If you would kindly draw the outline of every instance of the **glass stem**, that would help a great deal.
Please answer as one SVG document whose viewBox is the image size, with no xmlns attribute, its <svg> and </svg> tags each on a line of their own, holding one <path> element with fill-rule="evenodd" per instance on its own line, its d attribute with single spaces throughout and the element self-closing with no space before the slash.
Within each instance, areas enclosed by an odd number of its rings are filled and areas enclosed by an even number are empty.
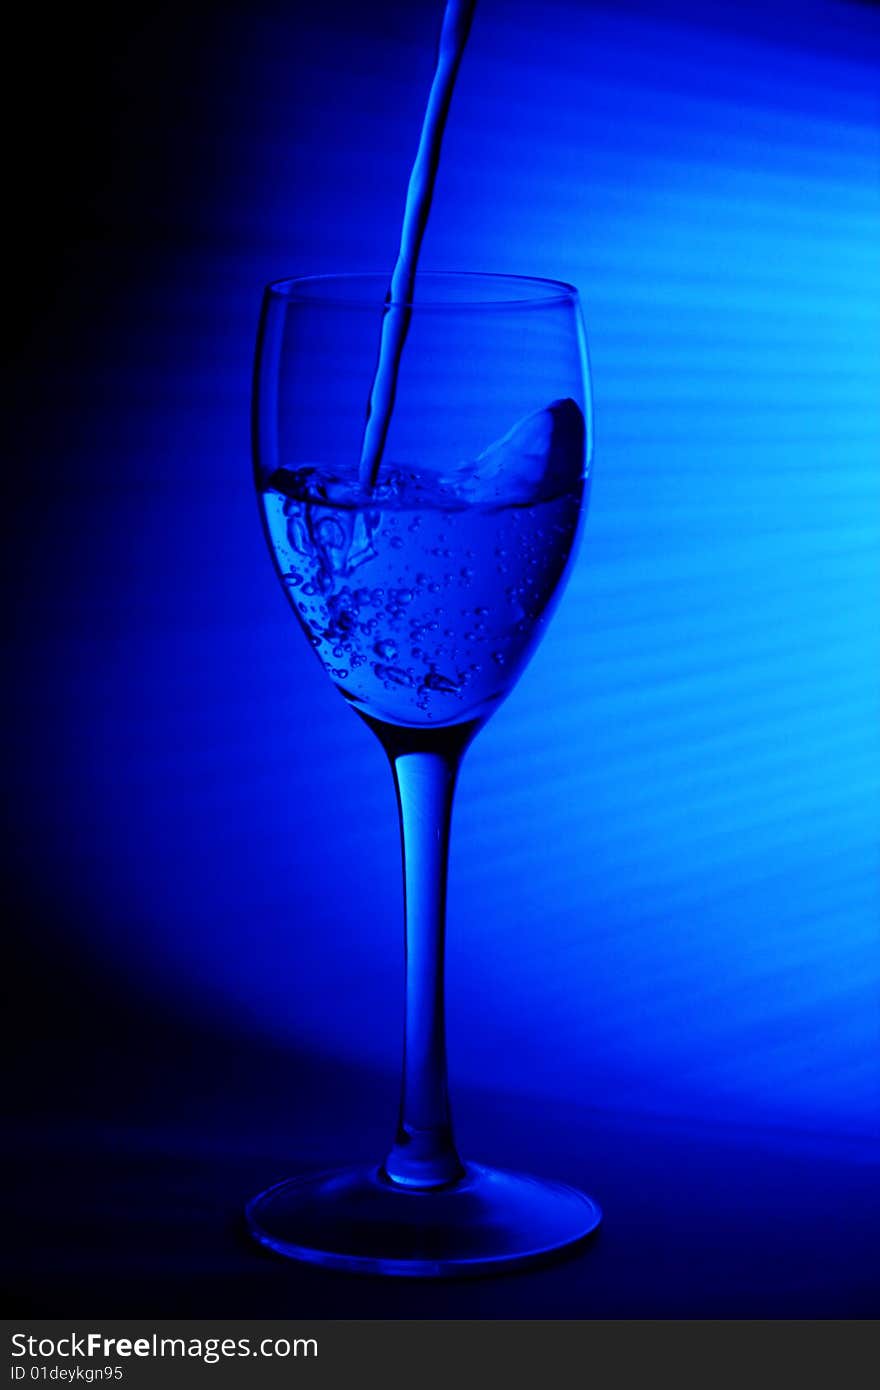
<svg viewBox="0 0 880 1390">
<path fill-rule="evenodd" d="M 406 981 L 404 1055 L 400 1114 L 396 1137 L 384 1165 L 384 1175 L 394 1183 L 411 1188 L 430 1189 L 456 1182 L 465 1172 L 455 1147 L 448 1099 L 444 995 L 444 954 L 448 853 L 453 797 L 461 758 L 475 730 L 474 724 L 433 731 L 375 728 L 391 761 L 399 809 L 404 878 Z"/>
</svg>

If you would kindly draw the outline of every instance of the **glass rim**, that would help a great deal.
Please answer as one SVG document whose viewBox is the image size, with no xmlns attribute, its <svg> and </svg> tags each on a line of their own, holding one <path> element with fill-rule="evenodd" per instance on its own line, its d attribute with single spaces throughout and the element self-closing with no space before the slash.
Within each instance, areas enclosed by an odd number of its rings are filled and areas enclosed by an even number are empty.
<svg viewBox="0 0 880 1390">
<path fill-rule="evenodd" d="M 388 300 L 389 280 L 388 272 L 346 272 L 292 276 L 270 282 L 265 289 L 265 295 L 299 304 L 374 310 L 381 307 L 454 311 L 542 308 L 565 302 L 576 304 L 579 298 L 577 287 L 567 282 L 543 277 L 495 272 L 465 271 L 428 271 L 416 273 L 417 294 L 409 300 Z M 437 298 L 419 291 L 432 282 L 475 287 L 479 282 L 490 287 L 497 293 L 469 294 Z M 371 292 L 358 295 L 357 285 Z M 510 287 L 509 293 L 498 293 L 505 285 Z"/>
</svg>

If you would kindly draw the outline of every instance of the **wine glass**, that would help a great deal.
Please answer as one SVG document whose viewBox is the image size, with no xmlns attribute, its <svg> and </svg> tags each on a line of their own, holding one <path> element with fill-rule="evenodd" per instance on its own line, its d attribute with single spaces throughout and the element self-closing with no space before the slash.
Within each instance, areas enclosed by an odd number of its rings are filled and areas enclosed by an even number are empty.
<svg viewBox="0 0 880 1390">
<path fill-rule="evenodd" d="M 378 738 L 390 761 L 398 801 L 404 870 L 406 971 L 403 1079 L 398 1129 L 384 1162 L 293 1177 L 256 1196 L 246 1208 L 250 1231 L 263 1245 L 300 1260 L 353 1271 L 428 1277 L 484 1273 L 539 1261 L 585 1238 L 601 1221 L 596 1201 L 568 1186 L 461 1160 L 454 1144 L 448 1096 L 444 1024 L 444 947 L 447 859 L 453 797 L 461 756 L 515 682 L 541 637 L 572 559 L 587 499 L 592 437 L 587 353 L 577 291 L 561 282 L 500 275 L 420 274 L 412 304 L 389 305 L 382 276 L 324 276 L 278 281 L 265 291 L 257 348 L 253 413 L 255 474 L 265 534 L 279 577 L 307 639 L 335 687 Z M 359 468 L 365 413 L 384 314 L 405 312 L 408 330 L 381 467 L 371 480 Z"/>
</svg>

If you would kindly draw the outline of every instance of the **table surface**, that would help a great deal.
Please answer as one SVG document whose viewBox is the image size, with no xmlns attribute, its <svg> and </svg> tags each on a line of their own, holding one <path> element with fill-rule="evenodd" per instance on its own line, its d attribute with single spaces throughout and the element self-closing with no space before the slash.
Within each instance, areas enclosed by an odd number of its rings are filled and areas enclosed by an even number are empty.
<svg viewBox="0 0 880 1390">
<path fill-rule="evenodd" d="M 111 1037 L 99 1026 L 63 1045 L 51 1037 L 29 1051 L 12 1087 L 15 1118 L 6 1182 L 6 1303 L 11 1312 L 45 1317 L 548 1318 L 867 1318 L 880 1312 L 878 1143 L 863 1139 L 746 1129 L 605 1110 L 583 1111 L 460 1090 L 456 1097 L 457 1133 L 468 1156 L 573 1182 L 598 1196 L 606 1216 L 598 1237 L 576 1254 L 542 1268 L 489 1279 L 422 1281 L 344 1275 L 286 1261 L 250 1243 L 240 1212 L 247 1196 L 299 1169 L 381 1157 L 394 1111 L 395 1080 L 207 1030 L 187 1029 L 154 1018 L 151 1044 L 141 1026 Z"/>
</svg>

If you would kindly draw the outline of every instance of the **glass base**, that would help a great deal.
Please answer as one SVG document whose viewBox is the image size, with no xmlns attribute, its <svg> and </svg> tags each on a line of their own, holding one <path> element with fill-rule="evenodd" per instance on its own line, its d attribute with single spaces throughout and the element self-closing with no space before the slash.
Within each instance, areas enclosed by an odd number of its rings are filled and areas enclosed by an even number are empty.
<svg viewBox="0 0 880 1390">
<path fill-rule="evenodd" d="M 358 1167 L 308 1174 L 281 1183 L 256 1196 L 245 1210 L 251 1233 L 260 1243 L 290 1258 L 351 1272 L 429 1278 L 482 1275 L 541 1262 L 585 1239 L 601 1222 L 601 1209 L 591 1198 L 569 1186 L 469 1163 L 461 1181 L 439 1189 L 417 1191 L 396 1186 L 376 1168 Z"/>
</svg>

